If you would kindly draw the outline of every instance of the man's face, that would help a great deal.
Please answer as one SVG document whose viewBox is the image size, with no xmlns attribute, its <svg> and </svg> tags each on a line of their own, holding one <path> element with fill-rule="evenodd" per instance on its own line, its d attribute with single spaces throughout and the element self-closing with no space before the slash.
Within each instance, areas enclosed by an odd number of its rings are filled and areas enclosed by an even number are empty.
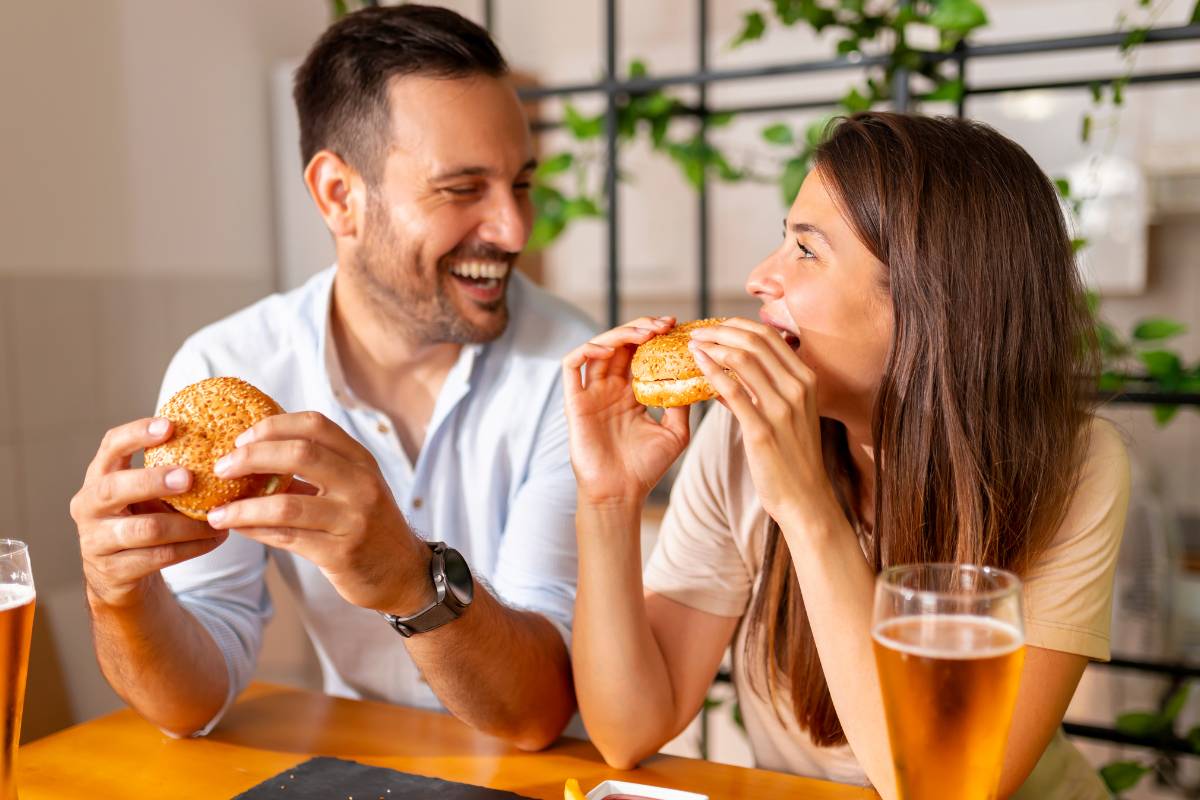
<svg viewBox="0 0 1200 800">
<path fill-rule="evenodd" d="M 391 139 L 378 180 L 369 188 L 361 236 L 347 260 L 354 278 L 379 309 L 421 343 L 484 343 L 502 334 L 508 321 L 506 294 L 513 263 L 528 238 L 533 215 L 528 189 L 534 165 L 529 128 L 514 91 L 505 80 L 481 76 L 449 80 L 412 76 L 393 80 L 389 88 Z"/>
</svg>

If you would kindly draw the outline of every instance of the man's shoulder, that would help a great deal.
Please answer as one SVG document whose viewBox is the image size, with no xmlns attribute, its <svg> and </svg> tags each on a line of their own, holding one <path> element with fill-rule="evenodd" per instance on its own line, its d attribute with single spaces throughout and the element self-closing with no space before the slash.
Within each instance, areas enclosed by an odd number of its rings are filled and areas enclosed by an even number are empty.
<svg viewBox="0 0 1200 800">
<path fill-rule="evenodd" d="M 599 326 L 581 310 L 518 273 L 514 275 L 514 299 L 510 329 L 512 355 L 557 362 L 574 348 L 591 338 L 599 330 Z"/>
<path fill-rule="evenodd" d="M 321 331 L 317 329 L 316 321 L 321 316 L 315 305 L 324 301 L 325 293 L 321 291 L 323 283 L 330 279 L 329 270 L 317 275 L 301 286 L 286 292 L 274 293 L 196 331 L 185 342 L 184 347 L 208 358 L 236 354 L 238 360 L 252 361 L 259 358 L 276 356 L 283 350 L 292 349 L 318 337 Z"/>
</svg>

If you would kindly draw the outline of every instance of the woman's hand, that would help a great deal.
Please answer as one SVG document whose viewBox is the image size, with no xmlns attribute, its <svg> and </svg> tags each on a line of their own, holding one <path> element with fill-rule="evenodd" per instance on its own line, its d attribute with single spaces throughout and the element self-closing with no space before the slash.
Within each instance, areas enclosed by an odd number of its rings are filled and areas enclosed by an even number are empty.
<svg viewBox="0 0 1200 800">
<path fill-rule="evenodd" d="M 593 504 L 636 503 L 640 505 L 689 442 L 688 408 L 682 407 L 667 409 L 659 423 L 635 399 L 631 385 L 630 363 L 636 346 L 674 327 L 673 317 L 643 317 L 601 334 L 567 355 L 562 362 L 566 411 L 570 435 L 570 454 L 577 481 L 580 501 Z"/>
<path fill-rule="evenodd" d="M 812 510 L 836 511 L 838 505 L 823 464 L 819 416 L 816 407 L 816 376 L 773 328 L 747 319 L 732 318 L 721 325 L 696 329 L 691 334 L 690 347 L 698 366 L 740 423 L 748 463 L 760 502 L 771 517 L 785 527 L 811 515 Z"/>
</svg>

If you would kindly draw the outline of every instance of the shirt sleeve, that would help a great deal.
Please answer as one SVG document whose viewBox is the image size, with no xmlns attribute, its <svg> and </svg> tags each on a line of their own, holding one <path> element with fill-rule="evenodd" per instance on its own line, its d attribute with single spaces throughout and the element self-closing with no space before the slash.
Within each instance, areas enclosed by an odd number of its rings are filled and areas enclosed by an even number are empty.
<svg viewBox="0 0 1200 800">
<path fill-rule="evenodd" d="M 207 554 L 166 568 L 162 572 L 165 581 L 184 609 L 191 613 L 212 637 L 223 656 L 229 677 L 229 690 L 223 707 L 195 736 L 205 735 L 214 727 L 251 679 L 261 645 L 263 629 L 273 613 L 264 578 L 267 554 L 265 546 L 241 536 L 234 531 L 222 545 Z M 186 342 L 170 364 L 164 377 L 158 408 L 172 394 L 187 385 L 212 376 L 211 366 L 201 354 Z"/>
<path fill-rule="evenodd" d="M 496 569 L 492 576 L 492 587 L 504 603 L 543 614 L 560 632 L 569 651 L 577 577 L 577 553 L 575 535 L 576 484 L 569 457 L 567 424 L 563 408 L 561 379 L 557 379 L 543 410 L 525 479 L 516 491 L 511 503 L 499 549 Z"/>
<path fill-rule="evenodd" d="M 1109 637 L 1111 624 L 1113 579 L 1129 501 L 1130 487 L 1129 459 L 1120 436 L 1110 422 L 1096 419 L 1091 427 L 1091 440 L 1076 489 L 1064 520 L 1048 546 L 1025 577 L 1025 617 L 1027 645 L 1083 655 L 1093 659 L 1107 660 L 1110 656 Z"/>
<path fill-rule="evenodd" d="M 741 617 L 750 599 L 754 576 L 737 544 L 734 534 L 740 523 L 730 504 L 729 471 L 735 467 L 734 438 L 732 417 L 726 409 L 713 407 L 702 423 L 687 453 L 673 489 L 657 542 L 644 571 L 644 588 L 689 607 L 722 617 Z"/>
</svg>

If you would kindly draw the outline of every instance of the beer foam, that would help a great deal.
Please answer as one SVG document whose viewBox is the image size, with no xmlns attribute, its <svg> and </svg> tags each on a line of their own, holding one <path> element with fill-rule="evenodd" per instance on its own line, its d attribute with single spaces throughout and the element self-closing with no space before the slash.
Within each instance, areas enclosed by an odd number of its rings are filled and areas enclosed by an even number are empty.
<svg viewBox="0 0 1200 800">
<path fill-rule="evenodd" d="M 1011 623 L 984 616 L 943 614 L 939 615 L 916 615 L 892 618 L 876 626 L 872 632 L 873 639 L 884 647 L 914 656 L 941 659 L 974 659 L 998 657 L 1014 652 L 1023 646 L 1023 638 L 1018 628 Z"/>
<path fill-rule="evenodd" d="M 6 611 L 32 602 L 35 598 L 35 589 L 31 586 L 20 584 L 0 584 L 0 611 Z"/>
</svg>

